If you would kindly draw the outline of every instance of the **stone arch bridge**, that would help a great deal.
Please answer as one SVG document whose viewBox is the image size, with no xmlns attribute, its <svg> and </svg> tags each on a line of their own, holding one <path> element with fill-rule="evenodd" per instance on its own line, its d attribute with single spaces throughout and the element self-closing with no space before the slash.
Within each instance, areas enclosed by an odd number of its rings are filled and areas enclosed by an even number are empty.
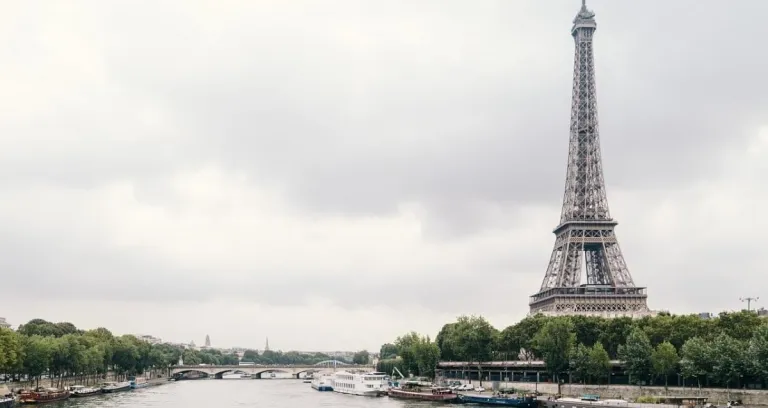
<svg viewBox="0 0 768 408">
<path fill-rule="evenodd" d="M 174 366 L 170 368 L 170 375 L 175 376 L 193 372 L 202 373 L 215 378 L 220 378 L 223 374 L 232 373 L 243 373 L 248 374 L 254 377 L 260 377 L 261 374 L 270 372 L 291 374 L 295 378 L 299 378 L 301 374 L 305 374 L 320 372 L 329 372 L 345 370 L 348 371 L 363 371 L 367 372 L 374 371 L 374 367 L 370 365 L 364 365 L 346 364 L 339 362 L 327 361 L 311 365 L 192 365 Z"/>
</svg>

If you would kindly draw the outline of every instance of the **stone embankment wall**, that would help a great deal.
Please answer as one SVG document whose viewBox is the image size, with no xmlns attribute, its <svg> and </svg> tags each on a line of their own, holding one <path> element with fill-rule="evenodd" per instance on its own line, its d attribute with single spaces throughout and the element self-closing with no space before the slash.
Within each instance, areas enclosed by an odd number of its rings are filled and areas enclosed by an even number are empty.
<svg viewBox="0 0 768 408">
<path fill-rule="evenodd" d="M 117 376 L 117 373 L 110 372 L 103 378 L 100 376 L 90 376 L 86 378 L 80 377 L 66 377 L 61 380 L 61 387 L 67 387 L 73 385 L 83 385 L 88 386 L 101 384 L 106 381 L 121 381 L 127 378 L 124 376 Z M 3 384 L 8 388 L 13 390 L 28 389 L 34 388 L 37 384 L 36 380 L 26 381 L 9 383 Z M 164 376 L 165 373 L 161 371 L 155 372 L 148 372 L 144 375 L 150 379 L 151 384 L 156 381 L 161 384 L 168 380 Z M 41 379 L 38 384 L 43 387 L 58 386 L 60 379 L 55 379 L 52 383 L 51 379 Z"/>
<path fill-rule="evenodd" d="M 564 396 L 577 397 L 586 394 L 595 394 L 600 395 L 602 399 L 617 398 L 633 400 L 641 396 L 660 396 L 664 395 L 677 396 L 697 396 L 708 397 L 710 403 L 723 405 L 730 400 L 740 400 L 746 405 L 752 406 L 761 405 L 768 405 L 768 390 L 725 389 L 713 388 L 670 387 L 666 390 L 662 387 L 655 387 L 620 385 L 595 385 L 573 384 L 562 384 L 561 391 Z M 543 394 L 554 395 L 559 391 L 556 383 L 550 383 L 499 382 L 499 387 L 506 388 L 522 389 L 532 391 L 536 389 Z M 490 389 L 493 383 L 489 381 L 483 381 L 482 386 Z M 473 384 L 480 385 L 480 381 L 474 380 Z"/>
</svg>

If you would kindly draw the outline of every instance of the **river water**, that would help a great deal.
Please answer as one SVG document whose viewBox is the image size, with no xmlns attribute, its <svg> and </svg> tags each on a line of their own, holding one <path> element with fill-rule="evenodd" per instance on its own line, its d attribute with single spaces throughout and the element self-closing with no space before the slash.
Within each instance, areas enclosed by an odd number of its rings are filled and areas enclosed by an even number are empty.
<svg viewBox="0 0 768 408">
<path fill-rule="evenodd" d="M 127 407 L 200 408 L 229 408 L 248 407 L 271 408 L 313 408 L 318 407 L 341 408 L 399 408 L 436 407 L 436 403 L 397 400 L 386 397 L 375 398 L 340 394 L 332 392 L 318 392 L 311 388 L 309 384 L 296 380 L 191 380 L 168 383 L 164 385 L 113 394 L 106 394 L 78 399 L 71 398 L 63 402 L 44 405 L 51 408 L 104 408 Z"/>
</svg>

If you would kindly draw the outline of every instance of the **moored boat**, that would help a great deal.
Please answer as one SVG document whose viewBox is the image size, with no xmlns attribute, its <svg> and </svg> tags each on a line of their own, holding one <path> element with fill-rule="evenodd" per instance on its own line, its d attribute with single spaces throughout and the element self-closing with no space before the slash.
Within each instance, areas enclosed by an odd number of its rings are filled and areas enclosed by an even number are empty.
<svg viewBox="0 0 768 408">
<path fill-rule="evenodd" d="M 311 387 L 318 391 L 333 391 L 333 386 L 332 384 L 333 380 L 333 376 L 328 374 L 324 374 L 319 376 L 314 377 L 311 381 Z"/>
<path fill-rule="evenodd" d="M 621 399 L 601 399 L 599 395 L 590 394 L 586 394 L 578 398 L 569 397 L 551 398 L 540 401 L 542 408 L 561 408 L 565 407 L 572 408 L 602 408 L 611 407 L 634 408 L 646 408 L 650 405 L 643 403 L 631 402 Z M 708 405 L 708 397 L 696 396 L 670 396 L 669 395 L 655 397 L 656 401 L 654 407 L 665 408 L 694 407 L 703 407 Z"/>
<path fill-rule="evenodd" d="M 6 386 L 0 384 L 0 408 L 9 408 L 14 405 L 15 401 L 13 394 Z"/>
<path fill-rule="evenodd" d="M 52 388 L 46 388 L 40 387 L 33 391 L 26 391 L 21 393 L 19 402 L 23 404 L 37 404 L 46 403 L 65 400 L 69 398 L 71 394 L 69 391 Z"/>
<path fill-rule="evenodd" d="M 130 390 L 131 388 L 131 383 L 127 381 L 121 382 L 109 382 L 105 383 L 101 390 L 104 393 L 113 393 Z"/>
<path fill-rule="evenodd" d="M 68 387 L 71 394 L 71 397 L 75 398 L 79 398 L 86 397 L 102 393 L 101 392 L 101 389 L 97 388 L 90 387 L 86 387 L 81 385 L 75 385 Z"/>
<path fill-rule="evenodd" d="M 472 403 L 493 406 L 506 406 L 518 408 L 536 408 L 538 405 L 538 400 L 533 396 L 509 396 L 498 394 L 488 396 L 465 394 L 459 394 L 458 401 L 464 403 Z"/>
<path fill-rule="evenodd" d="M 131 377 L 129 380 L 130 388 L 133 389 L 143 388 L 148 386 L 149 384 L 146 378 L 142 377 Z"/>
<path fill-rule="evenodd" d="M 434 387 L 430 384 L 424 384 L 419 382 L 407 381 L 398 388 L 390 388 L 388 391 L 389 398 L 422 400 L 427 401 L 439 401 L 448 402 L 458 400 L 458 395 L 454 393 L 451 389 L 444 387 Z"/>
<path fill-rule="evenodd" d="M 363 396 L 379 397 L 387 394 L 388 388 L 388 378 L 386 374 L 381 372 L 361 373 L 354 373 L 343 371 L 335 373 L 332 383 L 333 391 L 339 393 Z"/>
</svg>

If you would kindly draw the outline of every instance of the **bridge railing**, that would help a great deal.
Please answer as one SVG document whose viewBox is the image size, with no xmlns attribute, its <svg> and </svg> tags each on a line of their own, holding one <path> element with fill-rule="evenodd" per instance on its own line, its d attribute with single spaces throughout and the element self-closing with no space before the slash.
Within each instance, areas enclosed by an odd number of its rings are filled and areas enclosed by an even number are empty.
<svg viewBox="0 0 768 408">
<path fill-rule="evenodd" d="M 298 367 L 303 368 L 322 367 L 326 364 L 259 364 L 237 365 L 207 365 L 179 365 L 171 366 L 171 368 L 203 368 L 207 367 L 250 368 L 267 368 L 272 367 L 281 368 L 279 367 L 286 368 L 290 367 L 293 368 Z M 366 368 L 374 367 L 373 365 L 347 364 L 342 365 L 338 365 L 347 368 L 363 367 Z"/>
</svg>

